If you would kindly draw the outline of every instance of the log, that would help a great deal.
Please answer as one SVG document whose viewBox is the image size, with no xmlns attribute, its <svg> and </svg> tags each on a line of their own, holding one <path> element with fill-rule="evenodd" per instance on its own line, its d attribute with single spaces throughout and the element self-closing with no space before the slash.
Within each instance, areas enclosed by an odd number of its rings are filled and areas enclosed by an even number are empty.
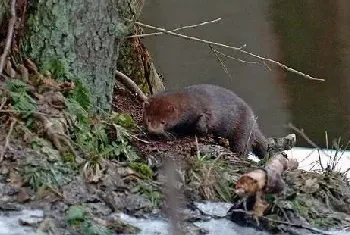
<svg viewBox="0 0 350 235">
<path fill-rule="evenodd" d="M 284 190 L 285 183 L 282 177 L 283 172 L 287 170 L 287 169 L 292 170 L 296 169 L 298 166 L 298 162 L 293 159 L 289 159 L 285 153 L 281 152 L 271 157 L 271 159 L 266 163 L 264 168 L 254 170 L 246 173 L 242 175 L 236 184 L 236 194 L 243 198 L 245 200 L 244 204 L 244 208 L 247 212 L 248 209 L 246 203 L 248 198 L 255 196 L 255 200 L 252 213 L 255 218 L 262 216 L 269 205 L 265 200 L 264 197 L 267 194 L 279 194 Z"/>
</svg>

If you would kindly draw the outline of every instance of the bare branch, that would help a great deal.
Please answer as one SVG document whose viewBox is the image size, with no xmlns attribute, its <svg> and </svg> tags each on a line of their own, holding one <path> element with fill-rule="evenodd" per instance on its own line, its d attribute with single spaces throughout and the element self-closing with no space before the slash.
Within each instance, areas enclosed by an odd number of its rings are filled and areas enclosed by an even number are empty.
<svg viewBox="0 0 350 235">
<path fill-rule="evenodd" d="M 184 29 L 193 28 L 206 25 L 207 24 L 219 22 L 221 19 L 222 18 L 217 18 L 217 19 L 210 21 L 205 21 L 201 23 L 192 25 L 185 26 L 173 29 L 172 32 L 178 31 Z M 162 35 L 165 33 L 161 32 L 159 32 L 155 33 L 143 34 L 129 36 L 126 38 L 144 37 L 151 36 L 155 36 Z"/>
<path fill-rule="evenodd" d="M 16 0 L 12 0 L 11 5 L 11 18 L 9 22 L 8 28 L 8 32 L 7 36 L 6 43 L 3 54 L 2 54 L 0 62 L 0 78 L 2 74 L 2 73 L 6 58 L 8 55 L 11 45 L 13 35 L 14 27 L 16 20 L 16 8 L 15 10 L 16 4 Z"/>
<path fill-rule="evenodd" d="M 116 70 L 115 72 L 118 79 L 120 81 L 131 91 L 136 93 L 142 101 L 146 101 L 147 99 L 147 97 L 137 85 L 134 81 L 133 81 L 127 76 L 121 72 L 120 72 Z"/>
<path fill-rule="evenodd" d="M 234 50 L 258 59 L 262 61 L 270 63 L 278 66 L 290 72 L 292 72 L 309 79 L 312 80 L 321 81 L 325 81 L 325 79 L 316 78 L 298 71 L 283 64 L 277 61 L 257 55 L 253 53 L 246 51 L 238 47 L 231 46 L 220 43 L 210 41 L 202 39 L 195 37 L 185 35 L 166 30 L 166 29 L 153 26 L 139 22 L 134 23 L 138 25 L 147 28 L 159 31 L 160 32 L 178 37 L 193 41 L 199 42 L 205 44 L 215 45 L 220 47 L 227 48 Z"/>
</svg>

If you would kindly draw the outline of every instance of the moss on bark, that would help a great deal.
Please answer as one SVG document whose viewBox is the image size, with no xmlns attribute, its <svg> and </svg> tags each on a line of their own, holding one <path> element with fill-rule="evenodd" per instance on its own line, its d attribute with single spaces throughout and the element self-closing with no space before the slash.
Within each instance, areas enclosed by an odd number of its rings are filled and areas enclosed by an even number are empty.
<svg viewBox="0 0 350 235">
<path fill-rule="evenodd" d="M 27 29 L 25 37 L 21 44 L 22 51 L 39 65 L 39 68 L 43 68 L 50 61 L 59 59 L 64 62 L 67 69 L 72 75 L 82 80 L 91 90 L 93 107 L 95 112 L 110 110 L 111 105 L 114 81 L 114 72 L 118 55 L 119 46 L 128 32 L 132 24 L 127 19 L 135 19 L 140 13 L 143 6 L 143 0 L 103 0 L 99 1 L 89 0 L 78 0 L 74 1 L 62 0 L 37 0 L 31 2 L 27 24 Z"/>
<path fill-rule="evenodd" d="M 165 89 L 164 85 L 161 79 L 156 70 L 155 66 L 152 61 L 150 54 L 142 42 L 140 38 L 128 38 L 121 44 L 120 51 L 120 55 L 117 62 L 117 66 L 119 70 L 128 76 L 146 93 L 154 93 Z M 137 34 L 142 34 L 142 29 L 138 26 L 134 25 L 133 29 L 130 31 L 130 35 Z"/>
</svg>

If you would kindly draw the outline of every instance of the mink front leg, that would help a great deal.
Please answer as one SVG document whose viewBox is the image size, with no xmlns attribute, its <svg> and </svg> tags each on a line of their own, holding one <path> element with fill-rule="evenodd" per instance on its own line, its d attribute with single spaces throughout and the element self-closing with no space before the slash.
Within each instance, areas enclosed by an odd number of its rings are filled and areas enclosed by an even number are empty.
<svg viewBox="0 0 350 235">
<path fill-rule="evenodd" d="M 209 120 L 208 116 L 204 113 L 202 113 L 198 119 L 195 125 L 196 132 L 201 135 L 203 135 L 208 134 L 209 130 L 208 121 Z"/>
</svg>

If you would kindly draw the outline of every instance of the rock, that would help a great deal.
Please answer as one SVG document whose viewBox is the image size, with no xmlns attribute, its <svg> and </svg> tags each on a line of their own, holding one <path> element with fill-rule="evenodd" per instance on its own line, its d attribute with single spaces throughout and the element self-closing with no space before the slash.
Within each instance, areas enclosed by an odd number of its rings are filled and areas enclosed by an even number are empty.
<svg viewBox="0 0 350 235">
<path fill-rule="evenodd" d="M 0 198 L 2 202 L 6 202 L 15 201 L 17 200 L 17 195 L 19 192 L 20 188 L 16 186 L 8 184 L 4 184 L 0 183 Z"/>
<path fill-rule="evenodd" d="M 43 220 L 44 215 L 42 210 L 31 210 L 25 209 L 20 213 L 23 214 L 19 216 L 18 220 L 21 225 L 26 225 L 35 226 L 42 222 Z"/>
<path fill-rule="evenodd" d="M 89 192 L 87 185 L 81 176 L 76 176 L 69 184 L 62 186 L 63 195 L 64 195 L 66 203 L 71 204 L 80 204 L 86 202 L 93 202 L 100 201 L 100 199 L 95 195 Z"/>
<path fill-rule="evenodd" d="M 17 198 L 18 202 L 23 203 L 30 201 L 31 197 L 29 193 L 28 193 L 26 188 L 20 188 L 19 192 L 18 193 Z"/>
</svg>

